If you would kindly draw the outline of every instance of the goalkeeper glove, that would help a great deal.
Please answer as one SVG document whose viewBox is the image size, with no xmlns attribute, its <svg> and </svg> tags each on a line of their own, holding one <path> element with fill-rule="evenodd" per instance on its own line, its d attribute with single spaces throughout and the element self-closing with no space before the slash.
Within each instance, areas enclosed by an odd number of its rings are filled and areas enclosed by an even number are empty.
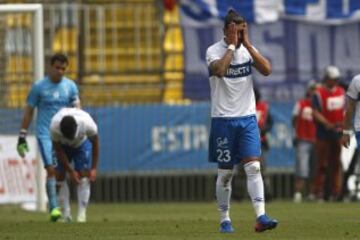
<svg viewBox="0 0 360 240">
<path fill-rule="evenodd" d="M 17 146 L 17 150 L 18 154 L 22 157 L 25 157 L 25 153 L 29 151 L 28 145 L 26 140 L 27 130 L 25 129 L 21 129 L 19 134 Z"/>
</svg>

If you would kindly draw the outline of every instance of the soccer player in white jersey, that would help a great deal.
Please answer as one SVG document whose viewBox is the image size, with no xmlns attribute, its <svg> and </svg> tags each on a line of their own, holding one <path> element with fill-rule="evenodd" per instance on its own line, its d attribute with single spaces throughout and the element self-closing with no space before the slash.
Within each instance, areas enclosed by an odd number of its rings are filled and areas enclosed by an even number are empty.
<svg viewBox="0 0 360 240">
<path fill-rule="evenodd" d="M 235 10 L 229 10 L 224 20 L 224 38 L 207 49 L 206 60 L 209 68 L 211 95 L 211 124 L 209 144 L 209 162 L 218 162 L 218 174 L 216 184 L 216 194 L 218 206 L 220 213 L 220 233 L 230 233 L 234 231 L 229 214 L 231 193 L 231 183 L 237 164 L 242 163 L 247 176 L 247 187 L 256 215 L 255 231 L 260 232 L 275 228 L 279 222 L 265 215 L 265 204 L 263 182 L 260 170 L 260 162 L 261 151 L 260 136 L 256 118 L 255 98 L 251 76 L 252 65 L 261 73 L 266 76 L 271 73 L 271 66 L 268 60 L 259 53 L 252 45 L 249 39 L 247 23 Z"/>
<path fill-rule="evenodd" d="M 90 196 L 90 181 L 96 181 L 97 167 L 99 151 L 98 128 L 91 116 L 83 110 L 75 108 L 64 108 L 57 112 L 52 119 L 50 127 L 51 137 L 58 162 L 57 168 L 58 172 L 63 172 L 64 168 L 68 172 L 77 185 L 78 209 L 77 222 L 86 222 L 86 208 L 88 204 Z M 68 189 L 64 196 L 65 203 L 63 211 L 65 220 L 70 220 L 71 218 L 69 202 L 69 192 Z M 65 174 L 60 180 L 65 180 Z M 70 165 L 73 161 L 74 168 Z"/>
</svg>

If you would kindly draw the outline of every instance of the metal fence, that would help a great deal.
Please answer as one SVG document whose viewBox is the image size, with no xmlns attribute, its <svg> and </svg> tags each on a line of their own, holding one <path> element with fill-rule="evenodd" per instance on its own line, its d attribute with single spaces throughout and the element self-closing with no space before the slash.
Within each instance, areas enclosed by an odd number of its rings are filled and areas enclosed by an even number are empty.
<svg viewBox="0 0 360 240">
<path fill-rule="evenodd" d="M 44 30 L 45 56 L 47 60 L 54 52 L 62 52 L 68 56 L 70 63 L 68 75 L 79 84 L 84 105 L 104 105 L 127 102 L 161 102 L 164 88 L 163 75 L 164 56 L 163 43 L 164 36 L 163 13 L 160 1 L 147 1 L 145 2 L 132 2 L 100 4 L 80 4 L 76 3 L 44 4 Z M 2 100 L 2 106 L 9 107 L 20 107 L 24 105 L 26 94 L 32 82 L 32 38 L 31 19 L 29 14 L 6 14 L 0 17 L 1 24 L 0 31 L 1 40 L 0 45 L 1 60 L 0 79 Z"/>
</svg>

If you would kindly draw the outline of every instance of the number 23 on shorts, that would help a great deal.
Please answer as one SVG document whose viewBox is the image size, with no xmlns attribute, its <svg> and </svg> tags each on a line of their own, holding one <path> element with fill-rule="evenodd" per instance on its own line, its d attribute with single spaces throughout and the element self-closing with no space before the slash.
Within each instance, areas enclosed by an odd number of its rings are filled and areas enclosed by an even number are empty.
<svg viewBox="0 0 360 240">
<path fill-rule="evenodd" d="M 217 161 L 220 163 L 227 163 L 231 161 L 231 153 L 229 149 L 216 149 L 217 155 Z"/>
</svg>

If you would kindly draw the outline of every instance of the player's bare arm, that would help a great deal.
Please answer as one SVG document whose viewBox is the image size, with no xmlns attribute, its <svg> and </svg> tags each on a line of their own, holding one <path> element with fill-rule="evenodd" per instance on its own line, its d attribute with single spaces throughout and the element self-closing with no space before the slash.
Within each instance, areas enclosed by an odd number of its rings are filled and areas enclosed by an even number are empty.
<svg viewBox="0 0 360 240">
<path fill-rule="evenodd" d="M 330 129 L 335 129 L 335 125 L 327 120 L 318 110 L 314 109 L 313 110 L 313 116 L 315 120 L 321 124 L 327 129 L 332 130 Z"/>
<path fill-rule="evenodd" d="M 66 155 L 62 148 L 61 144 L 58 142 L 54 142 L 53 140 L 53 146 L 55 150 L 57 158 L 63 165 L 66 171 L 67 171 L 70 173 L 71 177 L 76 183 L 80 183 L 80 178 L 78 173 L 72 168 Z"/>
<path fill-rule="evenodd" d="M 27 105 L 24 110 L 24 113 L 21 125 L 21 129 L 23 129 L 27 130 L 33 118 L 34 108 L 28 105 Z"/>
<path fill-rule="evenodd" d="M 355 109 L 356 104 L 356 100 L 351 98 L 352 97 L 347 96 L 347 104 L 344 122 L 344 131 L 341 140 L 342 145 L 347 148 L 349 147 L 350 143 L 350 135 L 352 127 L 352 121 Z"/>
<path fill-rule="evenodd" d="M 254 62 L 254 66 L 262 75 L 267 76 L 271 74 L 272 70 L 270 62 L 263 56 L 257 51 L 254 49 L 250 41 L 248 34 L 248 27 L 246 22 L 245 22 L 241 24 L 241 28 L 242 36 L 240 41 L 250 54 Z"/>
<path fill-rule="evenodd" d="M 90 142 L 91 141 L 93 149 L 92 152 L 92 165 L 89 173 L 89 177 L 90 181 L 94 181 L 96 180 L 97 172 L 97 168 L 99 152 L 99 140 L 98 135 L 96 135 L 89 138 Z"/>
<path fill-rule="evenodd" d="M 212 73 L 213 74 L 219 77 L 221 77 L 225 76 L 227 69 L 228 69 L 231 62 L 234 54 L 234 50 L 228 49 L 225 53 L 225 55 L 220 59 L 215 61 L 210 64 L 210 69 Z M 224 29 L 225 37 L 225 42 L 229 45 L 233 45 L 234 47 L 238 45 L 238 32 L 237 27 L 235 23 L 231 23 L 228 28 L 229 29 Z"/>
</svg>

